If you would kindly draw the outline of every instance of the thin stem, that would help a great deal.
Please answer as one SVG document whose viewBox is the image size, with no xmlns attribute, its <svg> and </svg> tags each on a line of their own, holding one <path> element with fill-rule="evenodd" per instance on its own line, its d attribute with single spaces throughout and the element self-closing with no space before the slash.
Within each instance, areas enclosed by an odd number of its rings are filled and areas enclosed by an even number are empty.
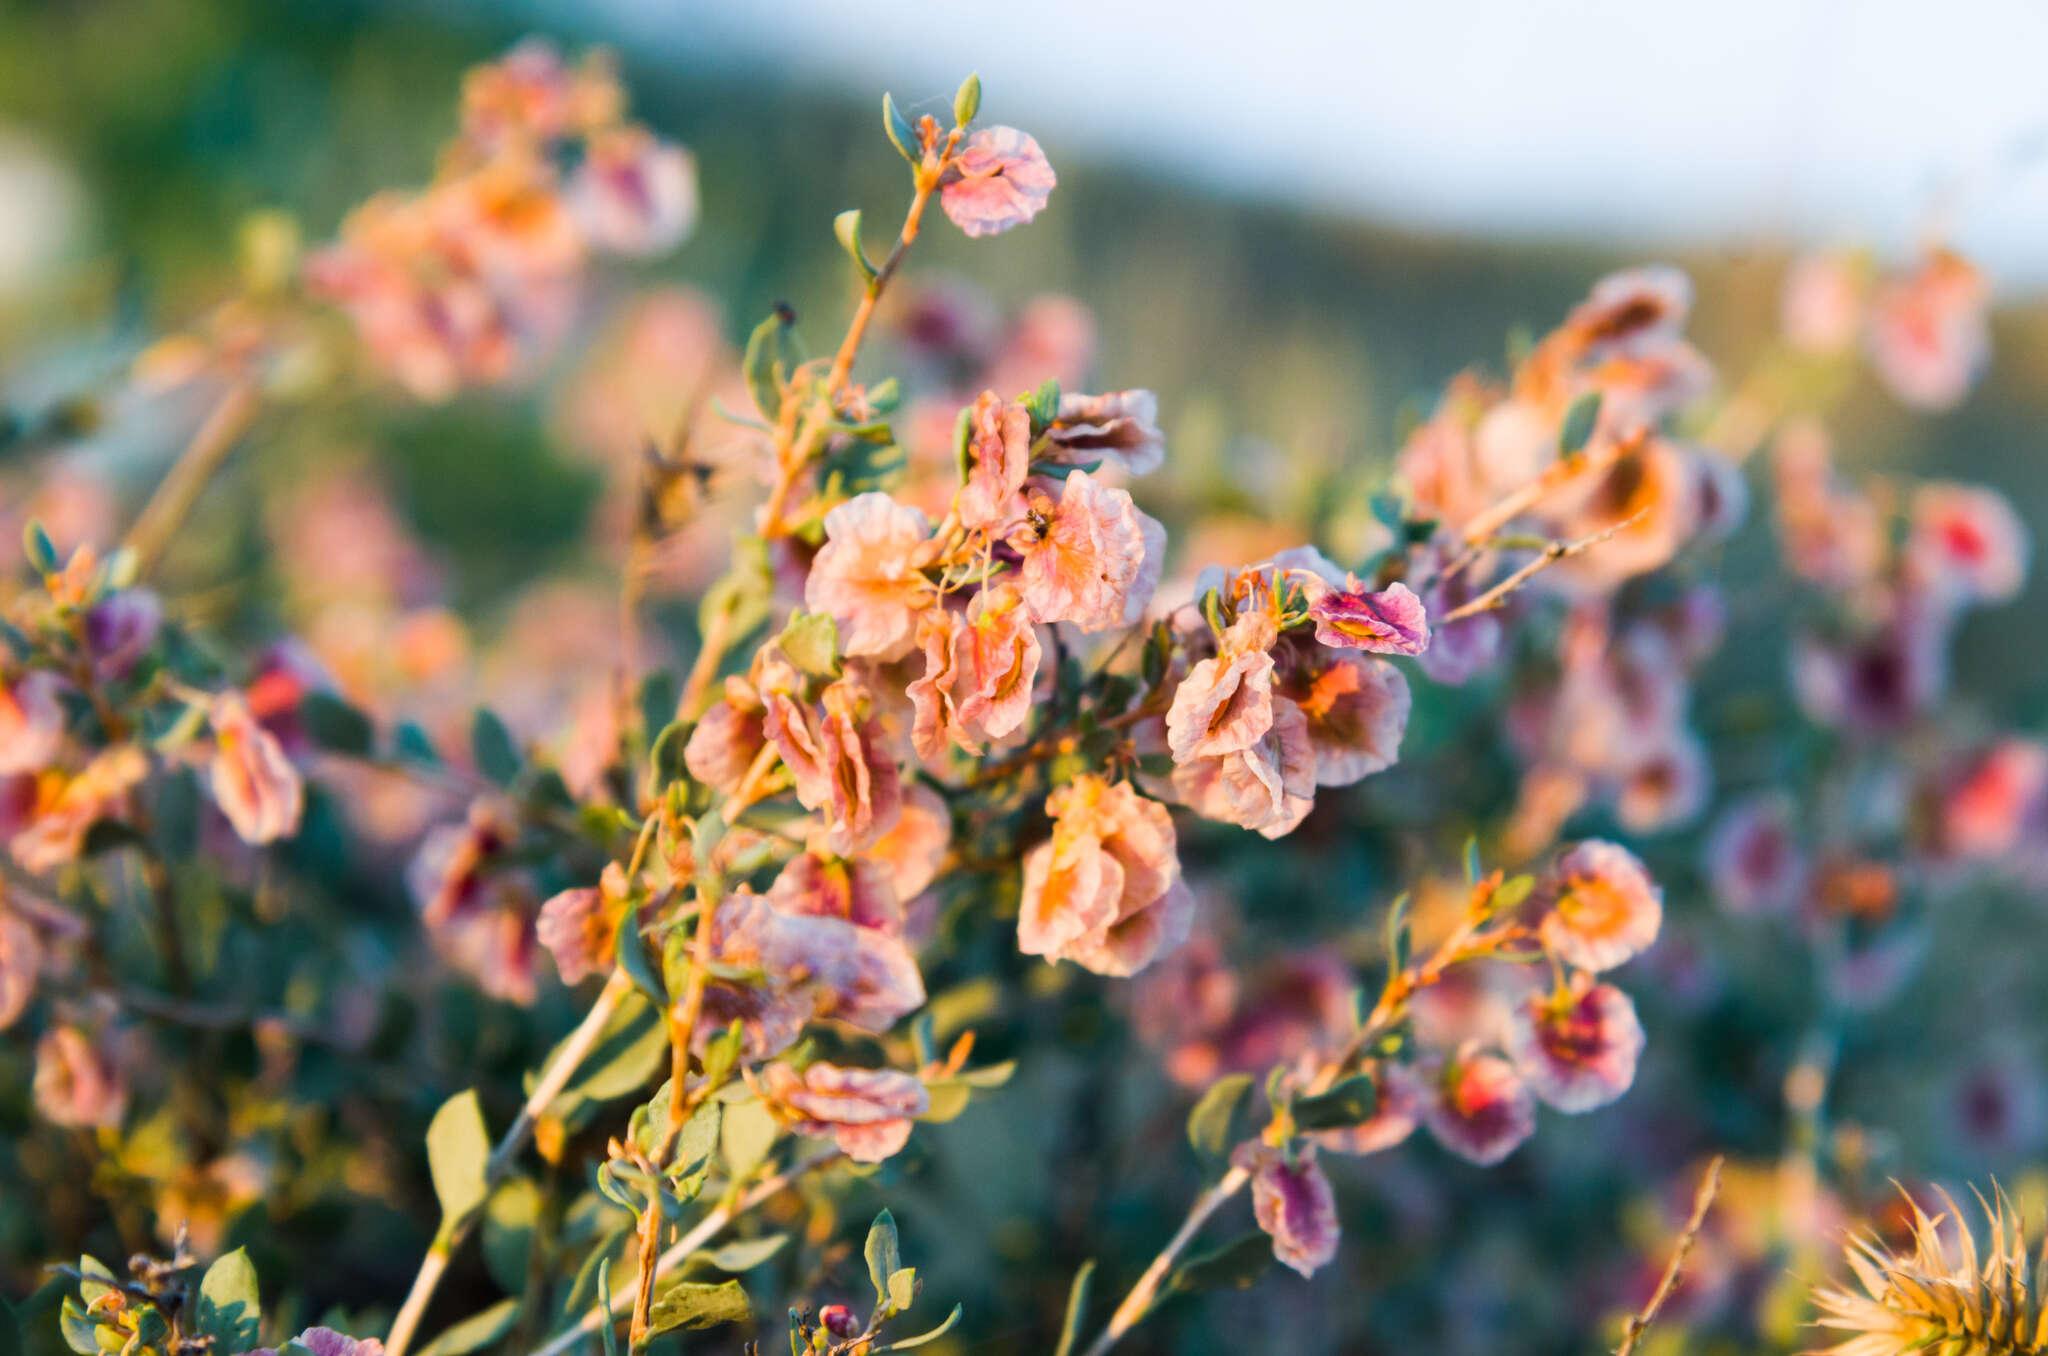
<svg viewBox="0 0 2048 1356">
<path fill-rule="evenodd" d="M 135 552 L 140 572 L 146 573 L 167 547 L 207 485 L 226 460 L 261 406 L 254 383 L 239 377 L 232 380 L 150 498 L 128 533 L 123 545 Z"/>
<path fill-rule="evenodd" d="M 1621 1343 L 1614 1356 L 1632 1356 L 1640 1339 L 1654 1321 L 1678 1283 L 1685 1259 L 1696 1242 L 1717 1193 L 1724 1157 L 1717 1155 L 1710 1163 L 1697 1190 L 1691 1214 L 1657 1287 L 1643 1309 L 1628 1320 Z"/>
<path fill-rule="evenodd" d="M 815 1169 L 838 1158 L 837 1148 L 824 1148 L 755 1185 L 729 1204 L 720 1204 L 656 1259 L 654 1275 L 658 1278 L 674 1270 L 720 1232 L 726 1225 Z M 609 1310 L 600 1305 L 591 1309 L 575 1325 L 536 1350 L 531 1356 L 561 1356 L 626 1309 L 631 1300 L 625 1293 L 617 1293 Z"/>
<path fill-rule="evenodd" d="M 1180 1227 L 1166 1246 L 1154 1259 L 1113 1314 L 1106 1328 L 1085 1351 L 1084 1356 L 1102 1356 L 1149 1312 L 1159 1287 L 1175 1262 L 1214 1213 L 1249 1182 L 1251 1173 L 1234 1165 L 1214 1186 L 1197 1198 Z"/>
<path fill-rule="evenodd" d="M 1597 532 L 1571 541 L 1552 541 L 1530 561 L 1486 591 L 1438 619 L 1436 625 L 1446 625 L 1502 606 L 1510 595 L 1538 573 L 1561 560 L 1577 555 L 1612 538 L 1646 516 L 1651 507 L 1647 506 Z"/>
<path fill-rule="evenodd" d="M 557 1096 L 599 1038 L 608 1021 L 634 984 L 623 970 L 615 969 L 583 1020 L 544 1071 L 510 1127 L 494 1147 L 486 1164 L 486 1197 L 509 1173 L 516 1157 L 530 1137 L 539 1117 Z M 481 1206 L 458 1218 L 444 1221 L 392 1326 L 385 1345 L 388 1356 L 404 1356 L 453 1253 L 465 1239 L 481 1212 Z"/>
<path fill-rule="evenodd" d="M 828 399 L 839 392 L 845 385 L 878 301 L 919 233 L 922 217 L 933 194 L 937 189 L 945 166 L 959 142 L 964 130 L 956 127 L 949 133 L 935 160 L 929 159 L 918 167 L 914 197 L 891 253 L 869 281 L 829 372 L 826 385 Z"/>
</svg>

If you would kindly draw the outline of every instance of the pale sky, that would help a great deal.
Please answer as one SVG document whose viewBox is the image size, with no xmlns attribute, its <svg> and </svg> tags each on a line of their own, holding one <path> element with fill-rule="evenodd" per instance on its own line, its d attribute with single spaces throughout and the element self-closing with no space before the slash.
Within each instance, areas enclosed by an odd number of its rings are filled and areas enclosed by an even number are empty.
<svg viewBox="0 0 2048 1356">
<path fill-rule="evenodd" d="M 1686 7 L 1649 0 L 1410 0 L 1400 3 L 1295 0 L 1142 2 L 1138 0 L 738 0 L 539 0 L 542 12 L 582 11 L 598 28 L 690 58 L 776 68 L 864 95 L 889 87 L 905 105 L 923 98 L 935 112 L 967 69 L 982 73 L 989 119 L 1025 126 L 1049 148 L 1108 163 L 1127 158 L 1229 190 L 1332 207 L 1409 224 L 1487 234 L 1594 235 L 1645 243 L 1802 238 L 1906 250 L 1935 222 L 2007 287 L 2048 291 L 2048 4 L 2038 0 L 1728 0 Z"/>
</svg>

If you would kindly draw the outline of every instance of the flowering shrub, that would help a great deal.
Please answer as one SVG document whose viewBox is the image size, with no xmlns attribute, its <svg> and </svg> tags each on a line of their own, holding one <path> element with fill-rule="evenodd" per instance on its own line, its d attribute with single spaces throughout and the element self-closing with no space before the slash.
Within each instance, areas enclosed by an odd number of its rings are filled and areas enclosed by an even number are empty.
<svg viewBox="0 0 2048 1356">
<path fill-rule="evenodd" d="M 84 1255 L 43 1302 L 74 1351 L 375 1354 L 645 1349 L 788 1302 L 794 1352 L 875 1353 L 986 1331 L 963 1302 L 936 1326 L 887 1208 L 864 1235 L 870 1299 L 850 1261 L 849 1202 L 925 1198 L 920 1138 L 1037 1076 L 1028 1005 L 1081 990 L 1127 1013 L 1202 1176 L 1164 1227 L 1134 1245 L 1107 1231 L 1028 1347 L 1099 1356 L 1181 1294 L 1254 1285 L 1273 1264 L 1316 1278 L 1346 1249 L 1345 1164 L 1425 1136 L 1470 1165 L 1501 1165 L 1563 1113 L 1594 1146 L 1657 1043 L 1636 997 L 1682 984 L 1657 964 L 1672 836 L 1709 826 L 1677 881 L 1748 927 L 1788 925 L 1825 975 L 1815 1040 L 1785 1080 L 1811 1215 L 1853 1146 L 1821 1142 L 1841 1026 L 1900 992 L 1935 908 L 1975 876 L 2037 863 L 2048 751 L 2024 736 L 1942 728 L 1947 649 L 1966 610 L 2010 601 L 2026 577 L 2027 528 L 1995 492 L 1948 483 L 1860 488 L 1831 465 L 1826 427 L 1762 376 L 1716 400 L 1712 365 L 1687 337 L 1691 283 L 1661 266 L 1605 277 L 1501 377 L 1460 375 L 1405 439 L 1360 551 L 1300 544 L 1188 570 L 1147 490 L 1176 466 L 1152 392 L 1076 390 L 1051 309 L 1004 349 L 964 343 L 942 290 L 903 297 L 905 261 L 937 215 L 976 240 L 1024 228 L 1058 203 L 1058 175 L 1033 136 L 982 122 L 974 77 L 944 119 L 883 108 L 883 132 L 909 165 L 910 203 L 886 245 L 850 210 L 834 223 L 858 297 L 847 329 L 815 357 L 790 306 L 764 317 L 734 354 L 689 297 L 651 298 L 571 400 L 582 435 L 633 467 L 614 531 L 621 597 L 595 609 L 542 595 L 494 673 L 373 483 L 330 467 L 273 511 L 298 637 L 244 638 L 152 587 L 208 484 L 241 441 L 343 400 L 427 400 L 533 377 L 578 335 L 603 257 L 660 255 L 690 232 L 698 203 L 690 154 L 632 120 L 610 67 L 527 42 L 467 79 L 458 131 L 426 189 L 375 196 L 302 259 L 281 219 L 256 223 L 273 267 L 135 363 L 123 393 L 203 406 L 189 442 L 120 539 L 71 541 L 30 520 L 0 696 L 0 792 L 10 864 L 0 905 L 0 1026 L 32 1055 L 37 1148 L 18 1163 L 61 1208 L 52 1243 L 120 1237 L 126 1274 Z M 1906 404 L 1951 405 L 1985 366 L 1987 289 L 1966 262 L 1940 251 L 1880 284 L 1829 258 L 1793 272 L 1776 372 L 1844 360 L 1856 343 Z M 1693 715 L 1729 610 L 1709 568 L 1749 511 L 1744 458 L 1768 445 L 1770 510 L 1790 582 L 1788 699 L 1712 748 Z M 1288 952 L 1241 944 L 1287 914 L 1288 867 L 1354 837 L 1399 871 L 1348 935 Z M 278 1221 L 319 1209 L 396 1238 L 389 1215 L 437 1220 L 404 1270 L 353 1279 L 327 1326 L 302 1301 L 323 1246 L 263 1238 L 256 1202 Z M 1512 772 L 1513 792 L 1456 800 L 1471 750 L 1417 726 L 1449 700 Z M 1716 766 L 1769 765 L 1790 726 L 1821 745 L 1796 792 L 1760 771 L 1716 802 Z M 1695 1216 L 1684 1247 L 1723 1281 L 1772 1255 Z M 375 882 L 403 882 L 413 917 L 364 925 Z M 905 353 L 902 378 L 867 371 L 878 329 Z M 88 1206 L 56 1178 L 89 1165 Z M 689 665 L 663 664 L 673 624 Z"/>
</svg>

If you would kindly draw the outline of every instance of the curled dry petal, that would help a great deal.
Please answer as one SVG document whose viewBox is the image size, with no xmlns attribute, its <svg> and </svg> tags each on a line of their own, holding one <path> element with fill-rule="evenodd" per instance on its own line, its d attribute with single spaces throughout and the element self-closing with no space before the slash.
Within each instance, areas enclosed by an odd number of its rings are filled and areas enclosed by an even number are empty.
<svg viewBox="0 0 2048 1356">
<path fill-rule="evenodd" d="M 825 514 L 825 542 L 812 564 L 805 588 L 806 607 L 831 614 L 837 623 L 842 654 L 895 660 L 915 646 L 917 613 L 930 602 L 933 589 L 920 570 L 929 534 L 929 521 L 919 508 L 894 502 L 885 492 L 873 491 L 855 496 Z"/>
<path fill-rule="evenodd" d="M 1047 462 L 1085 468 L 1093 464 L 1114 465 L 1133 476 L 1148 474 L 1163 464 L 1165 453 L 1164 437 L 1157 425 L 1157 398 L 1152 391 L 1137 389 L 1099 395 L 1063 394 L 1053 423 L 1048 432 Z"/>
<path fill-rule="evenodd" d="M 1327 647 L 1360 649 L 1372 652 L 1417 655 L 1429 648 L 1430 628 L 1423 601 L 1403 583 L 1395 582 L 1386 590 L 1377 592 L 1356 588 L 1328 592 L 1312 605 L 1310 614 L 1316 624 L 1316 639 Z"/>
<path fill-rule="evenodd" d="M 970 463 L 966 481 L 958 495 L 958 515 L 963 526 L 993 533 L 1022 515 L 1024 506 L 1020 495 L 1030 464 L 1031 418 L 1022 406 L 1003 400 L 992 391 L 984 391 L 976 400 L 970 412 L 969 451 Z"/>
<path fill-rule="evenodd" d="M 1186 938 L 1193 900 L 1180 886 L 1176 835 L 1166 807 L 1140 796 L 1130 785 L 1084 774 L 1049 795 L 1046 810 L 1055 823 L 1051 839 L 1026 855 L 1019 927 L 1020 950 L 1052 959 L 1069 959 L 1100 973 L 1131 975 Z"/>
<path fill-rule="evenodd" d="M 33 1093 L 38 1112 L 53 1124 L 72 1127 L 118 1126 L 125 1112 L 128 1092 L 125 1081 L 108 1052 L 77 1026 L 65 1025 L 47 1030 L 37 1043 Z"/>
<path fill-rule="evenodd" d="M 1218 654 L 1195 664 L 1176 690 L 1166 717 L 1168 749 L 1180 764 L 1251 749 L 1266 735 L 1274 720 L 1274 663 L 1270 650 L 1277 635 L 1271 615 L 1255 610 L 1244 613 L 1225 631 Z"/>
<path fill-rule="evenodd" d="M 216 742 L 208 776 L 215 800 L 239 836 L 251 844 L 267 843 L 296 834 L 304 809 L 304 785 L 275 736 L 258 723 L 240 694 L 221 694 L 214 699 L 209 712 Z"/>
<path fill-rule="evenodd" d="M 1034 491 L 1027 523 L 1011 534 L 1010 542 L 1020 553 L 1019 587 L 1030 618 L 1039 622 L 1070 622 L 1089 633 L 1123 624 L 1134 608 L 1141 615 L 1158 574 L 1147 570 L 1148 543 L 1163 543 L 1163 534 L 1148 530 L 1149 518 L 1137 510 L 1129 494 L 1077 469 L 1066 477 L 1058 504 Z"/>
<path fill-rule="evenodd" d="M 880 1163 L 903 1148 L 911 1131 L 913 1119 L 929 1110 L 929 1094 L 917 1077 L 896 1070 L 845 1068 L 821 1061 L 810 1064 L 801 1074 L 781 1062 L 770 1066 L 762 1074 L 762 1089 L 774 1105 L 793 1117 L 793 1128 L 805 1135 L 831 1138 L 855 1162 Z"/>
</svg>

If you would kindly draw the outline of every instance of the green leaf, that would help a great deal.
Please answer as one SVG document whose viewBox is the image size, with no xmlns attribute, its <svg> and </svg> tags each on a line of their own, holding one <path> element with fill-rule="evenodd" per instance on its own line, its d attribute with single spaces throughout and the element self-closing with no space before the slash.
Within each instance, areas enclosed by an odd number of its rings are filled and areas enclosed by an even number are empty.
<svg viewBox="0 0 2048 1356">
<path fill-rule="evenodd" d="M 621 916 L 615 941 L 615 953 L 618 964 L 645 995 L 659 1005 L 665 1006 L 667 1002 L 666 988 L 641 936 L 637 909 L 628 907 Z"/>
<path fill-rule="evenodd" d="M 1049 378 L 1026 397 L 1023 402 L 1032 423 L 1034 435 L 1041 433 L 1054 422 L 1057 416 L 1061 397 L 1061 389 L 1057 378 Z"/>
<path fill-rule="evenodd" d="M 441 1333 L 429 1344 L 420 1350 L 419 1356 L 461 1356 L 497 1341 L 510 1330 L 517 1316 L 520 1302 L 515 1298 L 507 1298 L 455 1324 Z"/>
<path fill-rule="evenodd" d="M 318 690 L 306 693 L 299 705 L 299 717 L 311 739 L 322 748 L 358 758 L 370 754 L 374 744 L 374 731 L 370 719 L 362 712 L 334 694 Z"/>
<path fill-rule="evenodd" d="M 727 1104 L 720 1129 L 721 1154 L 730 1173 L 737 1180 L 749 1176 L 766 1158 L 782 1128 L 768 1109 L 757 1097 L 744 1101 Z"/>
<path fill-rule="evenodd" d="M 786 306 L 778 305 L 773 313 L 752 330 L 745 350 L 743 371 L 750 394 L 762 416 L 772 422 L 780 416 L 783 392 L 779 372 L 783 332 L 787 329 L 792 314 Z"/>
<path fill-rule="evenodd" d="M 887 1285 L 887 1301 L 900 1313 L 910 1309 L 916 1297 L 917 1289 L 915 1268 L 902 1267 L 889 1274 Z"/>
<path fill-rule="evenodd" d="M 500 1288 L 513 1293 L 523 1291 L 526 1285 L 532 1235 L 542 1207 L 542 1192 L 529 1177 L 513 1177 L 503 1182 L 491 1195 L 480 1228 L 480 1249 L 488 1271 Z"/>
<path fill-rule="evenodd" d="M 38 573 L 47 575 L 57 572 L 61 564 L 55 546 L 48 533 L 39 520 L 31 519 L 23 529 L 24 550 L 29 563 Z"/>
<path fill-rule="evenodd" d="M 1406 922 L 1411 896 L 1405 891 L 1390 904 L 1386 928 L 1386 948 L 1390 974 L 1398 974 L 1406 969 L 1410 955 L 1410 933 Z"/>
<path fill-rule="evenodd" d="M 1297 1099 L 1292 1105 L 1292 1113 L 1296 1126 L 1305 1132 L 1356 1126 L 1371 1118 L 1376 1106 L 1376 1088 L 1371 1076 L 1360 1074 L 1344 1080 L 1322 1093 Z"/>
<path fill-rule="evenodd" d="M 716 1284 L 685 1281 L 671 1281 L 656 1290 L 649 1312 L 648 1333 L 655 1335 L 676 1330 L 693 1330 L 746 1321 L 751 1318 L 751 1309 L 745 1292 L 736 1280 Z"/>
<path fill-rule="evenodd" d="M 649 672 L 641 682 L 638 701 L 643 730 L 659 731 L 676 715 L 679 698 L 678 685 L 674 674 L 668 668 L 658 668 Z"/>
<path fill-rule="evenodd" d="M 449 1099 L 436 1113 L 427 1132 L 427 1147 L 432 1180 L 445 1220 L 451 1221 L 465 1217 L 485 1200 L 490 1142 L 475 1089 L 470 1089 Z"/>
<path fill-rule="evenodd" d="M 610 1100 L 639 1090 L 662 1067 L 669 1048 L 663 1015 L 638 992 L 630 993 L 607 1021 L 598 1038 L 577 1069 L 565 1091 L 593 1101 Z"/>
<path fill-rule="evenodd" d="M 702 1170 L 719 1146 L 724 1106 L 716 1100 L 706 1100 L 697 1107 L 679 1130 L 671 1161 L 671 1175 L 688 1175 Z"/>
<path fill-rule="evenodd" d="M 1178 1292 L 1196 1292 L 1227 1289 L 1246 1289 L 1256 1284 L 1272 1266 L 1274 1257 L 1270 1238 L 1261 1231 L 1247 1234 L 1215 1250 L 1190 1259 L 1173 1272 L 1168 1284 L 1169 1289 Z"/>
<path fill-rule="evenodd" d="M 1187 1124 L 1189 1142 L 1198 1154 L 1208 1161 L 1219 1161 L 1228 1154 L 1236 1140 L 1235 1127 L 1240 1108 L 1253 1083 L 1250 1074 L 1236 1073 L 1219 1079 L 1207 1089 L 1190 1114 Z"/>
<path fill-rule="evenodd" d="M 95 1326 L 86 1315 L 84 1309 L 75 1297 L 67 1296 L 63 1299 L 60 1311 L 60 1330 L 66 1344 L 80 1356 L 101 1356 Z"/>
<path fill-rule="evenodd" d="M 1536 883 L 1534 876 L 1525 873 L 1507 879 L 1494 891 L 1488 902 L 1489 911 L 1494 914 L 1510 912 L 1519 907 L 1528 898 Z"/>
<path fill-rule="evenodd" d="M 885 92 L 883 96 L 883 111 L 885 130 L 892 144 L 911 164 L 917 165 L 921 160 L 916 132 L 911 124 L 898 110 L 891 96 Z"/>
<path fill-rule="evenodd" d="M 600 1261 L 598 1272 L 598 1289 L 603 1320 L 600 1329 L 605 1356 L 618 1356 L 617 1338 L 612 1317 L 612 1294 L 609 1280 L 610 1258 Z"/>
<path fill-rule="evenodd" d="M 972 1095 L 972 1087 L 962 1080 L 936 1080 L 927 1084 L 928 1106 L 924 1112 L 914 1118 L 919 1121 L 934 1124 L 942 1124 L 954 1120 L 968 1108 Z"/>
<path fill-rule="evenodd" d="M 246 1352 L 256 1348 L 261 1311 L 257 1275 L 244 1247 L 216 1259 L 206 1270 L 200 1283 L 196 1312 L 197 1334 L 213 1340 L 213 1351 L 221 1353 Z"/>
<path fill-rule="evenodd" d="M 878 1303 L 887 1301 L 889 1296 L 889 1277 L 901 1268 L 902 1264 L 897 1226 L 890 1211 L 885 1208 L 875 1218 L 866 1240 L 864 1254 Z"/>
<path fill-rule="evenodd" d="M 907 1350 L 924 1345 L 945 1334 L 957 1325 L 963 1314 L 963 1306 L 956 1304 L 946 1320 L 937 1327 L 919 1335 L 891 1343 L 875 1349 L 877 1353 Z"/>
<path fill-rule="evenodd" d="M 779 1253 L 789 1240 L 789 1235 L 777 1233 L 756 1239 L 732 1242 L 714 1250 L 702 1251 L 692 1254 L 692 1260 L 701 1261 L 719 1270 L 734 1273 L 741 1273 L 755 1268 Z"/>
<path fill-rule="evenodd" d="M 836 621 L 830 613 L 797 611 L 777 638 L 777 644 L 789 661 L 804 672 L 820 677 L 836 678 L 841 671 Z"/>
<path fill-rule="evenodd" d="M 1477 834 L 1467 837 L 1463 851 L 1463 861 L 1467 885 L 1475 885 L 1484 873 Z"/>
<path fill-rule="evenodd" d="M 673 720 L 660 729 L 649 748 L 649 775 L 657 793 L 671 783 L 687 776 L 685 753 L 692 726 L 683 720 Z"/>
<path fill-rule="evenodd" d="M 471 732 L 472 751 L 476 769 L 487 779 L 501 786 L 507 785 L 516 778 L 523 761 L 511 732 L 501 719 L 487 708 L 478 708 L 472 723 Z"/>
<path fill-rule="evenodd" d="M 1578 453 L 1586 446 L 1596 426 L 1602 403 L 1602 394 L 1596 390 L 1581 395 L 1569 408 L 1562 426 L 1559 442 L 1560 451 L 1567 456 Z"/>
<path fill-rule="evenodd" d="M 395 750 L 400 757 L 430 767 L 439 767 L 443 761 L 431 738 L 421 726 L 412 721 L 403 721 L 395 728 L 393 741 Z"/>
<path fill-rule="evenodd" d="M 1059 1341 L 1052 1356 L 1071 1356 L 1079 1344 L 1086 1321 L 1096 1263 L 1094 1258 L 1085 1261 L 1076 1272 L 1072 1283 Z"/>
<path fill-rule="evenodd" d="M 963 127 L 970 123 L 978 113 L 982 97 L 981 81 L 977 73 L 971 73 L 957 90 L 953 106 L 955 125 Z"/>
<path fill-rule="evenodd" d="M 835 236 L 856 265 L 864 280 L 872 282 L 876 275 L 876 270 L 864 254 L 861 236 L 862 213 L 857 209 L 850 209 L 836 215 L 834 221 Z"/>
</svg>

